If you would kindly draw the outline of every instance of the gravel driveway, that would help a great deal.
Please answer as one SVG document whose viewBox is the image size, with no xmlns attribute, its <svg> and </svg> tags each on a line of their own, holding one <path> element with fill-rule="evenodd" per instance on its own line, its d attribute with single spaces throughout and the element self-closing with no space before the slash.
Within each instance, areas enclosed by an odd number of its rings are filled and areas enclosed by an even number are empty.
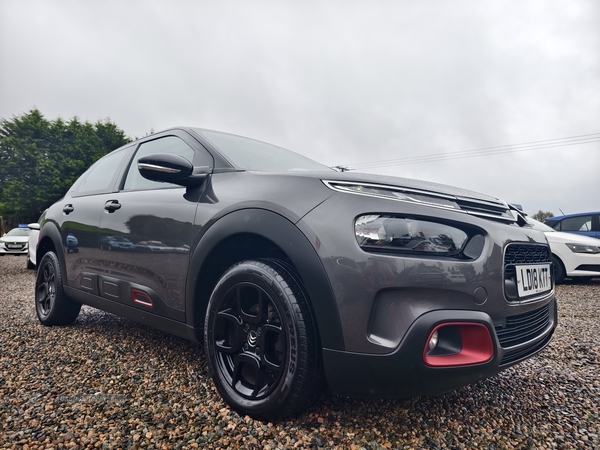
<svg viewBox="0 0 600 450">
<path fill-rule="evenodd" d="M 217 394 L 208 375 L 203 350 L 197 345 L 104 312 L 85 307 L 74 326 L 49 328 L 39 325 L 35 314 L 33 298 L 34 272 L 25 270 L 25 257 L 0 256 L 0 448 L 342 448 L 346 449 L 433 448 L 600 448 L 600 278 L 584 284 L 568 284 L 557 288 L 559 303 L 559 327 L 550 346 L 539 355 L 492 378 L 442 396 L 399 400 L 364 401 L 340 398 L 324 393 L 318 404 L 296 419 L 278 423 L 263 423 L 230 411 Z"/>
</svg>

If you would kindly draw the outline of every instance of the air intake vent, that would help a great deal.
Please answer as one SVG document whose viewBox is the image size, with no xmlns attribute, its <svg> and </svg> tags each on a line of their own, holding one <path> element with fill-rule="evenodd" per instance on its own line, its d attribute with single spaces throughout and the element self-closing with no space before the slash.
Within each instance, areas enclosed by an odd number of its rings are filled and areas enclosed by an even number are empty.
<svg viewBox="0 0 600 450">
<path fill-rule="evenodd" d="M 495 330 L 502 348 L 506 350 L 500 365 L 512 363 L 524 358 L 542 348 L 547 342 L 547 340 L 537 341 L 525 346 L 520 345 L 531 341 L 545 333 L 550 325 L 550 304 L 539 309 L 527 313 L 506 318 L 505 324 L 496 326 Z M 512 350 L 511 347 L 520 346 Z"/>
</svg>

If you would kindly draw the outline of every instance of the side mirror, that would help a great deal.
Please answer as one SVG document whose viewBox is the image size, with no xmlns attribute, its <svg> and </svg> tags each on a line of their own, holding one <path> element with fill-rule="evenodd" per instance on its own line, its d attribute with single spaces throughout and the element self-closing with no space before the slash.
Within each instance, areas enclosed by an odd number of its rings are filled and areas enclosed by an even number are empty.
<svg viewBox="0 0 600 450">
<path fill-rule="evenodd" d="M 40 226 L 39 223 L 31 223 L 26 226 L 31 230 L 40 230 Z"/>
<path fill-rule="evenodd" d="M 207 175 L 212 172 L 212 168 L 203 166 L 194 167 L 191 162 L 179 155 L 168 153 L 160 153 L 145 156 L 139 159 L 137 164 L 140 174 L 145 178 L 153 181 L 166 182 L 188 187 L 199 186 L 203 182 Z"/>
</svg>

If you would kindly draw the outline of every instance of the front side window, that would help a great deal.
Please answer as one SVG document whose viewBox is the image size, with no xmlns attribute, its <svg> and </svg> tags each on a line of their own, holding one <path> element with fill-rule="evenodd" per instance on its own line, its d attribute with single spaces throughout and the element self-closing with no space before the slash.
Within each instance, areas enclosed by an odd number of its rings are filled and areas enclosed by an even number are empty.
<svg viewBox="0 0 600 450">
<path fill-rule="evenodd" d="M 592 216 L 580 216 L 578 217 L 568 218 L 563 220 L 561 224 L 561 231 L 592 231 Z"/>
<path fill-rule="evenodd" d="M 153 181 L 143 178 L 138 169 L 137 163 L 140 158 L 151 154 L 160 153 L 169 153 L 176 154 L 183 157 L 194 164 L 195 151 L 181 139 L 174 136 L 168 136 L 141 144 L 137 151 L 129 168 L 125 182 L 124 190 L 135 190 L 158 189 L 175 186 L 171 184 Z"/>
<path fill-rule="evenodd" d="M 99 160 L 90 167 L 74 185 L 75 196 L 81 196 L 109 192 L 112 186 L 115 176 L 126 153 L 125 148 L 108 154 Z"/>
</svg>

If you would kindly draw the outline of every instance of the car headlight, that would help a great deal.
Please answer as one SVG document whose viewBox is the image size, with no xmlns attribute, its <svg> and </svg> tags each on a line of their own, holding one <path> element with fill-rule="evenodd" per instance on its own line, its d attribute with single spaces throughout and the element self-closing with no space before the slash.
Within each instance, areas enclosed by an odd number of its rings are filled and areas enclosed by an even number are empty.
<svg viewBox="0 0 600 450">
<path fill-rule="evenodd" d="M 371 250 L 387 250 L 421 254 L 426 253 L 432 253 L 438 255 L 452 255 L 460 252 L 468 238 L 468 234 L 457 228 L 448 225 L 427 221 L 381 215 L 365 215 L 357 218 L 355 222 L 355 233 L 358 244 L 364 249 Z"/>
<path fill-rule="evenodd" d="M 567 243 L 566 245 L 572 252 L 577 253 L 596 254 L 600 253 L 600 247 L 596 246 L 579 244 L 571 243 Z"/>
</svg>

